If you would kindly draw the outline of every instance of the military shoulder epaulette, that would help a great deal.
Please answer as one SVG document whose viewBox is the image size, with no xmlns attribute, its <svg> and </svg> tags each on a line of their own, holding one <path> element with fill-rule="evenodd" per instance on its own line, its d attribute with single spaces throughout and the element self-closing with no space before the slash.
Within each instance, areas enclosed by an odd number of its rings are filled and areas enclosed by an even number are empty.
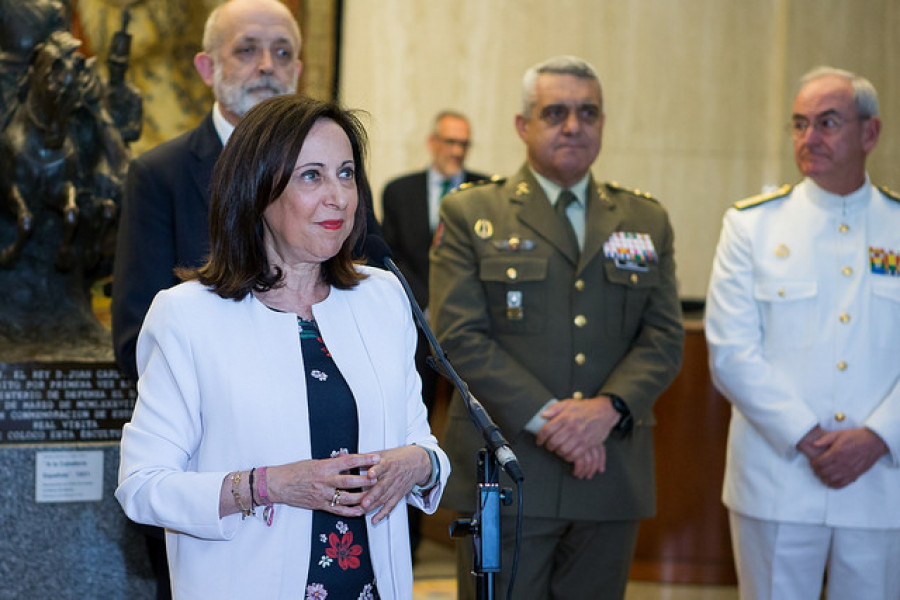
<svg viewBox="0 0 900 600">
<path fill-rule="evenodd" d="M 734 203 L 734 207 L 738 210 L 743 210 L 757 206 L 775 199 L 781 198 L 789 194 L 794 187 L 791 185 L 786 184 L 774 191 L 769 193 L 761 194 L 740 200 Z"/>
<path fill-rule="evenodd" d="M 652 200 L 657 202 L 659 201 L 650 194 L 646 192 L 642 192 L 641 190 L 628 188 L 619 184 L 616 182 L 606 182 L 605 185 L 608 189 L 627 193 L 643 198 Z"/>
<path fill-rule="evenodd" d="M 451 191 L 451 193 L 489 184 L 501 184 L 505 182 L 506 178 L 496 174 L 489 177 L 491 178 L 481 180 L 466 182 Z"/>
<path fill-rule="evenodd" d="M 886 186 L 879 186 L 878 189 L 887 197 L 895 201 L 900 202 L 900 193 L 894 191 L 890 189 Z"/>
</svg>

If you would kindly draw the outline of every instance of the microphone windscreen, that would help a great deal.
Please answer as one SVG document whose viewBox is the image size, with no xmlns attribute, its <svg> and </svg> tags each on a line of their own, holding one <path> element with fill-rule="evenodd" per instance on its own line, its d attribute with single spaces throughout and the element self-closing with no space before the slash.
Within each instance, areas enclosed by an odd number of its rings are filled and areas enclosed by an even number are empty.
<svg viewBox="0 0 900 600">
<path fill-rule="evenodd" d="M 371 264 L 382 265 L 387 258 L 391 258 L 392 254 L 389 247 L 382 237 L 375 235 L 368 235 L 365 240 L 365 254 Z"/>
</svg>

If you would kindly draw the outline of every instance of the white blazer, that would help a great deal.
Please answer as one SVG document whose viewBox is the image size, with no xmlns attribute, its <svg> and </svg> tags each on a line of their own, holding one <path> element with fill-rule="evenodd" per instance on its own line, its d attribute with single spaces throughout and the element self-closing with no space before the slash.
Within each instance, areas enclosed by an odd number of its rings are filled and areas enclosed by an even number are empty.
<svg viewBox="0 0 900 600">
<path fill-rule="evenodd" d="M 710 282 L 706 308 L 706 330 L 713 381 L 733 405 L 723 497 L 728 508 L 757 519 L 860 528 L 900 528 L 900 273 L 881 272 L 873 252 L 900 252 L 900 203 L 867 183 L 854 193 L 843 197 L 828 193 L 807 178 L 786 196 L 741 210 L 727 210 Z M 882 438 L 890 450 L 855 482 L 841 489 L 827 488 L 814 474 L 807 459 L 794 446 L 817 424 L 826 430 L 867 426 Z"/>
<path fill-rule="evenodd" d="M 219 497 L 222 480 L 229 472 L 311 458 L 306 388 L 296 315 L 272 311 L 250 294 L 240 302 L 222 299 L 195 281 L 158 293 L 147 315 L 137 345 L 138 399 L 132 419 L 123 429 L 117 499 L 133 521 L 164 527 L 175 598 L 302 598 L 309 564 L 312 511 L 277 505 L 273 525 L 268 528 L 260 515 L 243 520 L 238 514 L 219 519 Z M 413 358 L 417 338 L 409 305 L 398 281 L 387 272 L 360 266 L 369 277 L 352 290 L 332 289 L 327 299 L 312 308 L 325 343 L 356 398 L 359 422 L 359 452 L 364 453 L 415 443 L 435 450 L 440 460 L 441 480 L 424 498 L 411 493 L 406 500 L 430 513 L 435 511 L 451 467 L 431 434 Z M 381 598 L 412 598 L 412 575 L 405 504 L 400 503 L 386 521 L 368 527 L 372 561 Z"/>
</svg>

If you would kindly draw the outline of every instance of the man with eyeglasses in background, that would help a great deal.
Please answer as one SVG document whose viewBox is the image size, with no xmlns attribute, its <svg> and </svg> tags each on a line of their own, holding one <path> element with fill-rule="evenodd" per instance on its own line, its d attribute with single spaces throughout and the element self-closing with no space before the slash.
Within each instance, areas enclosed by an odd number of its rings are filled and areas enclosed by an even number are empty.
<svg viewBox="0 0 900 600">
<path fill-rule="evenodd" d="M 731 530 L 741 598 L 819 600 L 827 574 L 826 598 L 900 598 L 900 314 L 900 196 L 884 188 L 875 188 L 866 173 L 866 159 L 877 143 L 881 128 L 876 90 L 868 80 L 844 70 L 821 66 L 803 76 L 793 105 L 792 130 L 795 161 L 804 178 L 798 185 L 738 202 L 725 215 L 707 296 L 706 331 L 714 383 L 733 405 L 723 497 L 730 512 Z"/>
<path fill-rule="evenodd" d="M 438 219 L 438 210 L 443 196 L 464 184 L 486 179 L 487 175 L 465 170 L 464 163 L 471 143 L 469 119 L 457 111 L 443 110 L 435 117 L 432 130 L 427 139 L 427 147 L 432 160 L 430 166 L 425 170 L 407 174 L 391 180 L 384 188 L 382 199 L 383 216 L 381 225 L 384 239 L 391 249 L 393 259 L 409 283 L 416 301 L 424 311 L 428 305 L 429 251 Z M 422 396 L 429 413 L 433 412 L 439 374 L 425 362 L 431 351 L 424 335 L 420 329 L 416 355 L 416 366 L 422 380 Z M 421 511 L 413 507 L 408 510 L 413 560 L 421 540 Z"/>
<path fill-rule="evenodd" d="M 623 599 L 640 520 L 655 514 L 652 405 L 679 371 L 684 337 L 676 283 L 672 228 L 665 209 L 649 195 L 594 180 L 589 170 L 600 152 L 604 116 L 601 84 L 593 67 L 579 57 L 561 56 L 542 62 L 524 73 L 522 110 L 514 124 L 526 148 L 526 162 L 516 174 L 449 195 L 442 204 L 441 220 L 431 255 L 431 315 L 436 334 L 456 370 L 504 433 L 524 472 L 524 528 L 514 596 L 518 599 Z M 442 504 L 471 515 L 475 508 L 476 455 L 484 443 L 457 394 L 453 396 L 444 443 L 455 469 Z M 501 507 L 502 571 L 497 578 L 498 592 L 505 596 L 514 562 L 516 504 Z M 459 541 L 457 572 L 460 598 L 474 598 L 470 539 Z M 499 485 L 512 488 L 511 480 L 502 474 Z"/>
</svg>

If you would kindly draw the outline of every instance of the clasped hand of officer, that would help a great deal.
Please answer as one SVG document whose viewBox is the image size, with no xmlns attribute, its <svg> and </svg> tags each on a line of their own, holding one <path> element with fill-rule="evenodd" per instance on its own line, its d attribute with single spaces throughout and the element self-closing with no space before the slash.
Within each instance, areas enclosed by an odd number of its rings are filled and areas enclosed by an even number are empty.
<svg viewBox="0 0 900 600">
<path fill-rule="evenodd" d="M 881 437 L 867 427 L 833 431 L 827 431 L 816 425 L 796 446 L 808 458 L 813 471 L 823 484 L 835 489 L 843 488 L 855 481 L 872 467 L 878 459 L 889 451 Z"/>
<path fill-rule="evenodd" d="M 551 405 L 540 414 L 548 420 L 537 434 L 536 443 L 573 464 L 573 475 L 580 479 L 589 479 L 606 469 L 606 454 L 605 443 L 621 415 L 614 409 L 608 396 L 603 395 L 587 400 L 564 399 Z"/>
</svg>

